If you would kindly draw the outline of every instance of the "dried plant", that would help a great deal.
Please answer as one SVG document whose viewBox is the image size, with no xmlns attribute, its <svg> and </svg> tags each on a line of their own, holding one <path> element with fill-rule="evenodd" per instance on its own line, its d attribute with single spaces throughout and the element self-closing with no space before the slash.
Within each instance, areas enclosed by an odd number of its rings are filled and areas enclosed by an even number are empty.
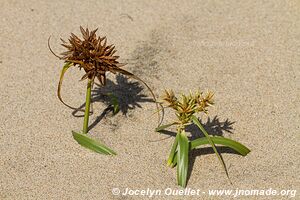
<svg viewBox="0 0 300 200">
<path fill-rule="evenodd" d="M 106 82 L 106 73 L 110 72 L 115 74 L 120 73 L 143 83 L 149 90 L 155 102 L 156 102 L 155 96 L 150 88 L 143 80 L 131 73 L 120 68 L 127 64 L 117 62 L 117 59 L 120 57 L 115 55 L 116 51 L 114 45 L 107 45 L 107 41 L 106 37 L 97 37 L 96 32 L 98 29 L 91 31 L 84 29 L 80 26 L 80 30 L 82 34 L 83 39 L 78 38 L 73 32 L 67 42 L 61 38 L 62 44 L 60 44 L 68 50 L 64 52 L 59 56 L 54 53 L 50 46 L 50 36 L 48 40 L 48 46 L 51 52 L 57 57 L 65 62 L 65 64 L 61 72 L 57 94 L 60 101 L 65 105 L 72 109 L 79 110 L 64 102 L 61 96 L 61 88 L 64 75 L 67 70 L 72 66 L 76 66 L 80 69 L 84 69 L 85 73 L 80 80 L 88 79 L 84 120 L 82 134 L 73 131 L 74 138 L 82 145 L 97 152 L 107 154 L 115 154 L 115 152 L 96 141 L 86 136 L 88 129 L 88 123 L 90 111 L 91 91 L 96 77 L 100 84 L 100 85 L 105 86 Z M 114 111 L 117 112 L 119 106 L 113 93 L 108 95 L 112 98 L 112 103 L 114 107 Z M 157 105 L 156 104 L 158 110 L 158 103 Z"/>
<path fill-rule="evenodd" d="M 156 128 L 156 131 L 159 132 L 173 125 L 177 125 L 177 132 L 176 137 L 171 150 L 168 160 L 168 166 L 173 167 L 177 166 L 177 176 L 178 184 L 182 186 L 182 187 L 186 187 L 188 170 L 188 165 L 189 151 L 201 145 L 209 144 L 213 149 L 221 164 L 224 169 L 227 176 L 229 180 L 229 178 L 225 163 L 224 162 L 217 150 L 215 144 L 220 144 L 229 147 L 233 149 L 245 157 L 250 151 L 247 147 L 233 140 L 224 137 L 210 136 L 200 123 L 198 119 L 195 115 L 202 112 L 208 114 L 208 107 L 213 106 L 213 98 L 214 94 L 211 92 L 207 92 L 205 95 L 203 92 L 197 91 L 194 93 L 191 92 L 187 95 L 182 94 L 180 98 L 177 98 L 172 90 L 169 91 L 165 90 L 165 94 L 161 97 L 166 107 L 172 108 L 175 112 L 177 119 L 170 123 Z M 196 125 L 204 135 L 205 137 L 200 138 L 190 141 L 189 140 L 185 132 L 186 126 L 192 123 Z"/>
</svg>

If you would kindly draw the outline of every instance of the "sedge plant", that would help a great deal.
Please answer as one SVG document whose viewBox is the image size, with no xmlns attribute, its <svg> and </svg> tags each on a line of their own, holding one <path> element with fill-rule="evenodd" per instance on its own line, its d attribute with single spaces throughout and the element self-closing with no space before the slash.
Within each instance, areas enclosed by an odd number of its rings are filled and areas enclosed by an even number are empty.
<svg viewBox="0 0 300 200">
<path fill-rule="evenodd" d="M 156 130 L 158 132 L 162 131 L 171 126 L 176 125 L 177 127 L 177 133 L 174 141 L 167 161 L 167 165 L 171 167 L 177 167 L 177 184 L 183 187 L 186 187 L 188 175 L 189 155 L 190 151 L 203 145 L 210 145 L 218 159 L 224 170 L 230 182 L 225 163 L 220 155 L 217 150 L 216 145 L 222 145 L 230 148 L 234 150 L 243 156 L 246 156 L 250 151 L 247 147 L 238 142 L 235 141 L 228 138 L 217 136 L 211 136 L 204 128 L 198 119 L 197 114 L 202 113 L 208 113 L 208 107 L 213 106 L 213 93 L 208 91 L 205 95 L 203 92 L 198 91 L 187 95 L 183 94 L 178 99 L 172 90 L 168 91 L 166 89 L 164 96 L 162 97 L 163 103 L 166 103 L 165 107 L 172 108 L 175 112 L 177 119 L 170 123 L 157 127 Z M 199 129 L 203 133 L 204 137 L 198 138 L 193 140 L 189 140 L 185 131 L 186 127 L 191 124 L 195 124 Z"/>
<path fill-rule="evenodd" d="M 58 86 L 57 95 L 60 101 L 65 105 L 70 108 L 78 111 L 79 109 L 75 108 L 64 102 L 61 96 L 61 89 L 64 76 L 67 70 L 72 66 L 76 66 L 85 71 L 85 72 L 80 81 L 87 80 L 85 110 L 81 110 L 84 114 L 83 129 L 79 132 L 72 131 L 74 139 L 81 145 L 98 153 L 113 155 L 117 154 L 113 150 L 109 148 L 102 143 L 87 136 L 91 104 L 91 93 L 96 77 L 101 87 L 106 86 L 106 75 L 109 71 L 114 74 L 119 73 L 142 82 L 149 90 L 155 102 L 156 102 L 155 96 L 150 88 L 143 80 L 131 73 L 121 68 L 126 64 L 117 62 L 118 56 L 114 55 L 116 52 L 114 45 L 108 45 L 106 37 L 101 37 L 96 35 L 97 29 L 89 32 L 88 28 L 85 29 L 80 26 L 80 30 L 82 34 L 82 39 L 72 33 L 67 42 L 61 38 L 62 44 L 60 44 L 68 50 L 64 52 L 59 56 L 54 53 L 50 46 L 50 36 L 48 40 L 48 45 L 49 49 L 55 56 L 64 61 L 64 65 L 61 71 L 61 73 Z M 110 97 L 113 108 L 113 112 L 116 113 L 119 111 L 119 104 L 117 98 L 111 93 L 103 95 Z M 156 104 L 157 108 L 158 110 L 158 104 Z"/>
</svg>

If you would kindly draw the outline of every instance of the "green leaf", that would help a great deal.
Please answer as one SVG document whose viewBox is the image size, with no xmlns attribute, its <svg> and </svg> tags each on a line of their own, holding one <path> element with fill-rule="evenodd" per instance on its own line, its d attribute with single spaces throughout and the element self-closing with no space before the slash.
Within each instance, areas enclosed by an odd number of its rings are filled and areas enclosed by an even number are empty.
<svg viewBox="0 0 300 200">
<path fill-rule="evenodd" d="M 173 167 L 173 162 L 175 155 L 177 151 L 178 141 L 179 134 L 177 134 L 175 138 L 174 142 L 172 146 L 171 153 L 170 151 L 169 157 L 167 163 L 167 165 Z"/>
<path fill-rule="evenodd" d="M 201 124 L 197 118 L 193 114 L 191 118 L 193 122 L 193 124 L 194 122 L 203 133 L 207 139 L 209 143 L 212 147 L 219 161 L 223 167 L 224 170 L 230 182 L 231 182 L 229 176 L 225 163 L 218 152 L 216 148 L 214 143 L 211 138 Z"/>
<path fill-rule="evenodd" d="M 73 136 L 76 141 L 81 145 L 86 148 L 87 148 L 98 153 L 109 155 L 116 155 L 116 153 L 112 150 L 99 142 L 88 137 L 87 135 L 79 133 L 72 131 Z"/>
<path fill-rule="evenodd" d="M 113 106 L 113 114 L 117 114 L 118 113 L 120 109 L 119 108 L 119 103 L 117 97 L 111 93 L 106 94 L 110 97 L 110 100 Z"/>
<path fill-rule="evenodd" d="M 231 148 L 243 156 L 246 156 L 250 151 L 248 148 L 240 143 L 230 139 L 222 137 L 214 136 L 210 139 L 216 144 L 218 144 L 226 146 Z M 199 138 L 194 140 L 190 142 L 190 148 L 193 149 L 194 149 L 201 145 L 209 144 L 209 142 L 206 137 L 202 138 Z M 168 166 L 172 167 L 172 168 L 176 166 L 177 162 L 177 151 L 175 151 L 173 159 L 171 165 Z"/>
<path fill-rule="evenodd" d="M 178 157 L 177 162 L 178 162 L 177 167 L 177 177 L 178 185 L 183 186 L 181 187 L 186 187 L 187 180 L 188 164 L 189 146 L 189 142 L 184 130 L 176 134 L 178 134 L 179 135 L 178 140 L 178 154 L 177 152 Z"/>
<path fill-rule="evenodd" d="M 250 151 L 248 148 L 240 143 L 230 139 L 222 137 L 214 136 L 209 138 L 215 143 L 213 144 L 220 144 L 231 148 L 243 156 L 246 156 Z M 208 139 L 206 138 L 199 138 L 192 141 L 191 142 L 191 149 L 197 148 L 196 147 L 201 145 L 210 144 Z"/>
<path fill-rule="evenodd" d="M 175 167 L 177 164 L 177 156 L 178 152 L 176 151 L 174 154 L 174 155 L 171 165 L 168 166 L 172 168 Z"/>
<path fill-rule="evenodd" d="M 175 122 L 168 124 L 157 127 L 155 130 L 157 132 L 163 131 L 165 129 L 173 125 L 178 124 Z"/>
</svg>

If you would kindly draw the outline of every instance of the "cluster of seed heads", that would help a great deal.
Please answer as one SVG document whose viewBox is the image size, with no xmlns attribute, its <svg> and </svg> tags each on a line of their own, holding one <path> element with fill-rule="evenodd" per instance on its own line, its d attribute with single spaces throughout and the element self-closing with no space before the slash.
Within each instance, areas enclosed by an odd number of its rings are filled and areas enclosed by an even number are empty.
<svg viewBox="0 0 300 200">
<path fill-rule="evenodd" d="M 191 94 L 187 95 L 182 94 L 180 99 L 177 98 L 172 90 L 166 91 L 168 90 L 165 90 L 165 94 L 162 98 L 167 105 L 167 107 L 173 108 L 176 112 L 176 115 L 179 120 L 180 124 L 186 124 L 190 122 L 191 120 L 191 116 L 196 113 L 202 112 L 207 113 L 207 107 L 212 106 L 213 104 L 213 95 L 215 95 L 211 92 L 207 92 L 204 96 L 203 92 L 197 91 L 194 93 L 190 92 L 190 93 Z"/>
</svg>

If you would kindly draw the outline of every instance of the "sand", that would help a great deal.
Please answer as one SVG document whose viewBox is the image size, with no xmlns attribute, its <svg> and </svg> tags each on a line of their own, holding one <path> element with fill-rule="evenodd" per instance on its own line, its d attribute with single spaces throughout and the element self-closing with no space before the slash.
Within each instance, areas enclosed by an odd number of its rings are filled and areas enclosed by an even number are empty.
<svg viewBox="0 0 300 200">
<path fill-rule="evenodd" d="M 72 137 L 71 130 L 81 130 L 83 117 L 74 117 L 71 110 L 60 103 L 56 95 L 57 85 L 63 62 L 52 55 L 47 48 L 47 39 L 52 34 L 51 45 L 55 52 L 63 52 L 59 38 L 67 38 L 71 32 L 79 34 L 79 25 L 93 29 L 99 27 L 98 34 L 107 36 L 109 43 L 115 44 L 121 61 L 129 64 L 124 68 L 137 74 L 149 84 L 157 96 L 167 87 L 177 92 L 185 92 L 199 88 L 203 90 L 209 89 L 215 92 L 216 106 L 210 110 L 210 122 L 216 116 L 220 123 L 206 123 L 208 117 L 201 119 L 214 134 L 221 135 L 240 141 L 253 151 L 245 158 L 224 150 L 223 154 L 233 185 L 229 183 L 216 157 L 209 148 L 194 152 L 191 161 L 193 169 L 188 184 L 188 188 L 207 192 L 198 196 L 179 196 L 157 195 L 151 199 L 222 199 L 226 197 L 208 196 L 207 191 L 214 189 L 257 189 L 300 190 L 299 162 L 300 64 L 299 54 L 300 40 L 300 1 L 103 1 L 36 1 L 32 0 L 22 1 L 0 0 L 0 33 L 1 42 L 0 49 L 0 142 L 0 199 L 149 199 L 149 196 L 121 196 L 112 194 L 113 188 L 119 188 L 122 193 L 126 188 L 144 190 L 148 188 L 153 190 L 180 189 L 176 184 L 176 170 L 166 167 L 166 160 L 174 138 L 153 132 L 156 126 L 155 105 L 150 101 L 149 92 L 133 81 L 118 76 L 118 85 L 114 75 L 109 75 L 110 82 L 105 91 L 115 90 L 123 101 L 123 111 L 115 116 L 108 114 L 89 131 L 91 136 L 99 139 L 119 153 L 114 157 L 96 154 L 79 146 Z M 66 75 L 62 93 L 65 100 L 72 105 L 81 106 L 85 99 L 85 82 L 78 82 L 83 73 L 74 67 Z M 107 105 L 98 91 L 99 98 L 94 104 L 94 114 L 90 119 L 90 123 L 98 120 Z M 242 196 L 238 199 L 287 199 L 287 196 Z M 226 132 L 225 120 L 235 123 L 230 125 L 232 133 Z M 174 118 L 173 113 L 167 112 L 165 122 Z"/>
</svg>

